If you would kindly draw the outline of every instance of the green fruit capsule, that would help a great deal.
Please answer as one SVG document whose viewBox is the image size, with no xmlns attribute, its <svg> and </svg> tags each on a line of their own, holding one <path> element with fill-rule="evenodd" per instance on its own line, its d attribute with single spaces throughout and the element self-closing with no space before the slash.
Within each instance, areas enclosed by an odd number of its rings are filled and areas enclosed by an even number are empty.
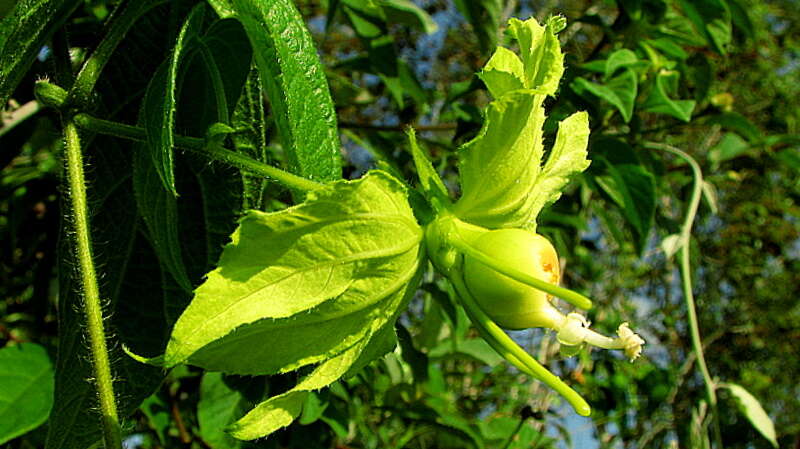
<svg viewBox="0 0 800 449">
<path fill-rule="evenodd" d="M 476 260 L 469 256 L 465 256 L 464 265 L 464 276 L 466 285 L 484 312 L 501 327 L 508 329 L 521 329 L 533 327 L 557 328 L 562 324 L 563 316 L 551 304 L 552 296 L 542 291 L 515 280 Z M 551 243 L 543 236 L 521 229 L 499 229 L 484 233 L 471 242 L 471 246 L 506 266 L 511 266 L 536 278 L 555 285 L 560 282 L 560 267 L 557 253 Z"/>
</svg>

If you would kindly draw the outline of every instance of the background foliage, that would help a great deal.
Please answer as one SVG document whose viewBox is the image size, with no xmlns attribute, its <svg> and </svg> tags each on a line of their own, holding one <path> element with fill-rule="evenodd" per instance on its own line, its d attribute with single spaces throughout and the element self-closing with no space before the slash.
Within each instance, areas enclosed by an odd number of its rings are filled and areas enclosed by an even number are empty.
<svg viewBox="0 0 800 449">
<path fill-rule="evenodd" d="M 403 129 L 412 124 L 451 189 L 456 187 L 455 151 L 478 131 L 489 96 L 475 74 L 497 45 L 508 42 L 501 29 L 507 18 L 564 14 L 569 26 L 560 34 L 567 61 L 559 96 L 547 104 L 546 138 L 553 139 L 556 123 L 575 110 L 587 110 L 591 120 L 590 168 L 540 220 L 539 230 L 553 240 L 566 265 L 564 283 L 602 302 L 589 319 L 609 334 L 621 320 L 633 322 L 647 340 L 644 357 L 631 366 L 617 355 L 600 352 L 563 359 L 553 338 L 538 331 L 512 333 L 515 338 L 588 397 L 595 412 L 591 420 L 577 417 L 548 391 L 504 363 L 476 335 L 440 280 L 430 275 L 398 323 L 400 349 L 329 389 L 310 395 L 300 421 L 263 442 L 240 443 L 220 431 L 264 397 L 291 388 L 293 376 L 226 376 L 181 366 L 167 373 L 134 362 L 118 351 L 120 341 L 146 356 L 162 353 L 171 326 L 191 298 L 190 291 L 215 264 L 236 220 L 247 207 L 274 210 L 293 203 L 293 193 L 187 151 L 151 170 L 136 143 L 100 135 L 85 137 L 94 240 L 115 343 L 115 367 L 131 447 L 461 448 L 586 447 L 708 447 L 709 423 L 704 387 L 691 349 L 672 238 L 684 218 L 692 179 L 688 165 L 673 156 L 645 147 L 645 142 L 664 142 L 686 150 L 702 165 L 706 185 L 690 248 L 698 310 L 710 371 L 720 381 L 742 386 L 759 400 L 775 423 L 779 445 L 792 448 L 800 442 L 799 378 L 800 174 L 800 9 L 797 1 L 684 0 L 550 1 L 328 0 L 295 2 L 317 45 L 334 99 L 344 157 L 343 176 L 354 179 L 377 165 L 410 182 L 415 179 Z M 86 351 L 70 279 L 69 251 L 60 251 L 62 148 L 57 115 L 37 107 L 32 95 L 34 81 L 45 76 L 65 84 L 69 70 L 58 63 L 67 50 L 76 68 L 94 46 L 114 1 L 63 2 L 42 33 L 24 36 L 46 46 L 30 67 L 2 67 L 3 79 L 22 80 L 13 92 L 0 129 L 0 346 L 1 368 L 43 375 L 43 392 L 55 376 L 55 404 L 42 397 L 29 399 L 23 431 L 45 426 L 21 436 L 0 424 L 0 441 L 15 447 L 86 447 L 95 442 L 94 394 L 87 383 Z M 162 3 L 138 20 L 103 72 L 90 108 L 97 116 L 159 129 L 158 101 L 147 102 L 171 53 L 194 1 Z M 248 131 L 234 141 L 237 150 L 317 179 L 336 177 L 335 162 L 304 161 L 278 144 L 279 112 L 302 100 L 302 92 L 287 91 L 286 105 L 264 104 L 255 73 L 235 59 L 250 49 L 213 46 L 241 42 L 236 29 L 209 25 L 214 12 L 207 7 L 188 31 L 205 41 L 225 77 L 252 81 L 226 112 Z M 221 101 L 210 93 L 207 63 L 188 47 L 181 90 L 175 91 L 179 111 L 172 124 L 179 134 L 202 137 Z M 771 446 L 738 412 L 736 389 L 720 389 L 720 426 L 726 448 Z M 167 195 L 171 170 L 178 197 Z M 3 424 L 17 410 L 0 409 Z M 18 39 L 0 32 L 0 44 Z"/>
</svg>

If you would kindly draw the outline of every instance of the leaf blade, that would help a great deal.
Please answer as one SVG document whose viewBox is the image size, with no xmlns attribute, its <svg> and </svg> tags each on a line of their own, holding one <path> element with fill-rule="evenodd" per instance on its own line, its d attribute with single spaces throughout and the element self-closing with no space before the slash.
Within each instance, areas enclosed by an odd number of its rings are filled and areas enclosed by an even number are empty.
<svg viewBox="0 0 800 449">
<path fill-rule="evenodd" d="M 268 3 L 255 0 L 233 0 L 232 4 L 250 39 L 256 60 L 276 121 L 282 144 L 289 157 L 290 172 L 318 181 L 334 180 L 341 177 L 341 166 L 337 122 L 326 78 L 314 45 L 299 13 L 289 0 L 279 0 Z"/>
<path fill-rule="evenodd" d="M 229 432 L 236 438 L 244 440 L 250 440 L 263 437 L 283 427 L 287 426 L 300 415 L 307 396 L 310 391 L 326 387 L 346 374 L 350 368 L 358 359 L 370 338 L 366 338 L 337 356 L 329 359 L 322 363 L 292 389 L 280 395 L 272 397 L 261 403 L 230 427 Z"/>
<path fill-rule="evenodd" d="M 0 445 L 36 428 L 46 421 L 53 403 L 54 376 L 52 364 L 44 347 L 31 343 L 23 343 L 17 346 L 11 346 L 0 349 Z"/>
<path fill-rule="evenodd" d="M 197 289 L 195 298 L 176 324 L 165 356 L 169 366 L 188 360 L 192 363 L 242 374 L 274 372 L 295 363 L 308 364 L 350 345 L 343 340 L 356 338 L 365 331 L 364 323 L 353 319 L 353 326 L 336 330 L 330 322 L 334 316 L 355 315 L 366 321 L 386 297 L 398 290 L 412 277 L 419 251 L 421 232 L 405 199 L 404 188 L 400 183 L 382 172 L 374 172 L 356 181 L 341 181 L 309 194 L 309 199 L 301 205 L 271 214 L 253 211 L 243 219 L 229 246 L 225 248 L 217 269 L 208 274 L 206 282 Z M 303 334 L 317 328 L 342 334 L 341 339 L 321 339 L 319 348 L 280 348 L 281 356 L 275 354 L 239 360 L 226 355 L 235 352 L 242 341 L 291 333 Z"/>
<path fill-rule="evenodd" d="M 773 447 L 778 448 L 776 433 L 773 423 L 769 416 L 763 408 L 757 398 L 740 385 L 731 383 L 726 383 L 719 385 L 729 390 L 731 394 L 736 400 L 739 410 L 762 436 L 770 442 Z"/>
<path fill-rule="evenodd" d="M 82 3 L 78 0 L 25 0 L 16 2 L 13 8 L 0 22 L 0 108 L 4 107 L 8 99 L 36 58 L 40 50 L 57 28 L 64 24 L 72 12 Z"/>
<path fill-rule="evenodd" d="M 554 146 L 540 174 L 537 178 L 532 188 L 534 199 L 529 209 L 525 227 L 533 232 L 537 231 L 535 218 L 546 205 L 553 203 L 559 199 L 562 191 L 572 177 L 589 167 L 590 162 L 587 158 L 587 150 L 590 130 L 587 112 L 577 112 L 560 122 Z"/>
<path fill-rule="evenodd" d="M 172 53 L 163 69 L 159 70 L 149 85 L 145 94 L 143 110 L 147 147 L 149 151 L 155 171 L 161 179 L 165 189 L 174 196 L 178 196 L 175 186 L 175 178 L 173 168 L 174 163 L 173 159 L 174 133 L 178 69 L 187 41 L 198 36 L 202 25 L 204 4 L 200 4 L 193 9 L 182 26 L 173 49 Z"/>
</svg>

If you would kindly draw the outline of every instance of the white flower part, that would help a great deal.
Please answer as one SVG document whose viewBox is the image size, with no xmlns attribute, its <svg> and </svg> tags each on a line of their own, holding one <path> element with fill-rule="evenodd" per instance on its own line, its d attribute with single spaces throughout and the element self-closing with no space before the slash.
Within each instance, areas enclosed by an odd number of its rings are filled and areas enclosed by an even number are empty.
<svg viewBox="0 0 800 449">
<path fill-rule="evenodd" d="M 642 347 L 645 342 L 645 340 L 631 330 L 627 322 L 623 322 L 618 328 L 617 333 L 622 343 L 625 354 L 630 360 L 632 362 L 640 356 L 642 351 Z"/>
<path fill-rule="evenodd" d="M 561 327 L 558 331 L 557 336 L 558 341 L 563 345 L 572 346 L 578 345 L 584 342 L 586 338 L 586 334 L 589 323 L 584 316 L 578 313 L 573 312 L 568 314 L 562 323 Z"/>
</svg>

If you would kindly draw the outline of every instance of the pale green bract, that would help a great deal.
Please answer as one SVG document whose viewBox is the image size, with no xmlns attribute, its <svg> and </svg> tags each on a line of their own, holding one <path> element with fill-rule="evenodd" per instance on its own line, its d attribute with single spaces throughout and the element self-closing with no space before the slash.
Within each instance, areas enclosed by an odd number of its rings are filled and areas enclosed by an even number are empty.
<svg viewBox="0 0 800 449">
<path fill-rule="evenodd" d="M 187 363 L 213 370 L 239 374 L 268 374 L 288 371 L 336 357 L 366 343 L 388 323 L 392 324 L 415 285 L 409 287 L 419 270 L 421 231 L 407 202 L 405 188 L 395 179 L 383 172 L 372 172 L 359 180 L 335 182 L 309 194 L 304 203 L 276 213 L 249 212 L 233 235 L 231 244 L 224 249 L 218 268 L 208 274 L 207 279 L 196 291 L 195 298 L 176 323 L 164 357 L 165 366 Z"/>
<path fill-rule="evenodd" d="M 461 149 L 459 169 L 463 194 L 452 210 L 461 219 L 487 228 L 518 227 L 536 231 L 536 218 L 543 207 L 556 200 L 571 176 L 586 169 L 589 163 L 586 150 L 589 132 L 588 115 L 582 112 L 574 114 L 560 123 L 555 145 L 547 162 L 541 167 L 544 153 L 542 128 L 545 120 L 543 102 L 546 97 L 554 95 L 563 72 L 563 57 L 556 34 L 563 26 L 563 19 L 557 17 L 549 20 L 546 26 L 542 26 L 532 19 L 521 21 L 512 18 L 509 23 L 509 34 L 519 42 L 521 58 L 507 48 L 499 47 L 480 75 L 495 100 L 488 107 L 485 123 L 479 135 Z"/>
</svg>

